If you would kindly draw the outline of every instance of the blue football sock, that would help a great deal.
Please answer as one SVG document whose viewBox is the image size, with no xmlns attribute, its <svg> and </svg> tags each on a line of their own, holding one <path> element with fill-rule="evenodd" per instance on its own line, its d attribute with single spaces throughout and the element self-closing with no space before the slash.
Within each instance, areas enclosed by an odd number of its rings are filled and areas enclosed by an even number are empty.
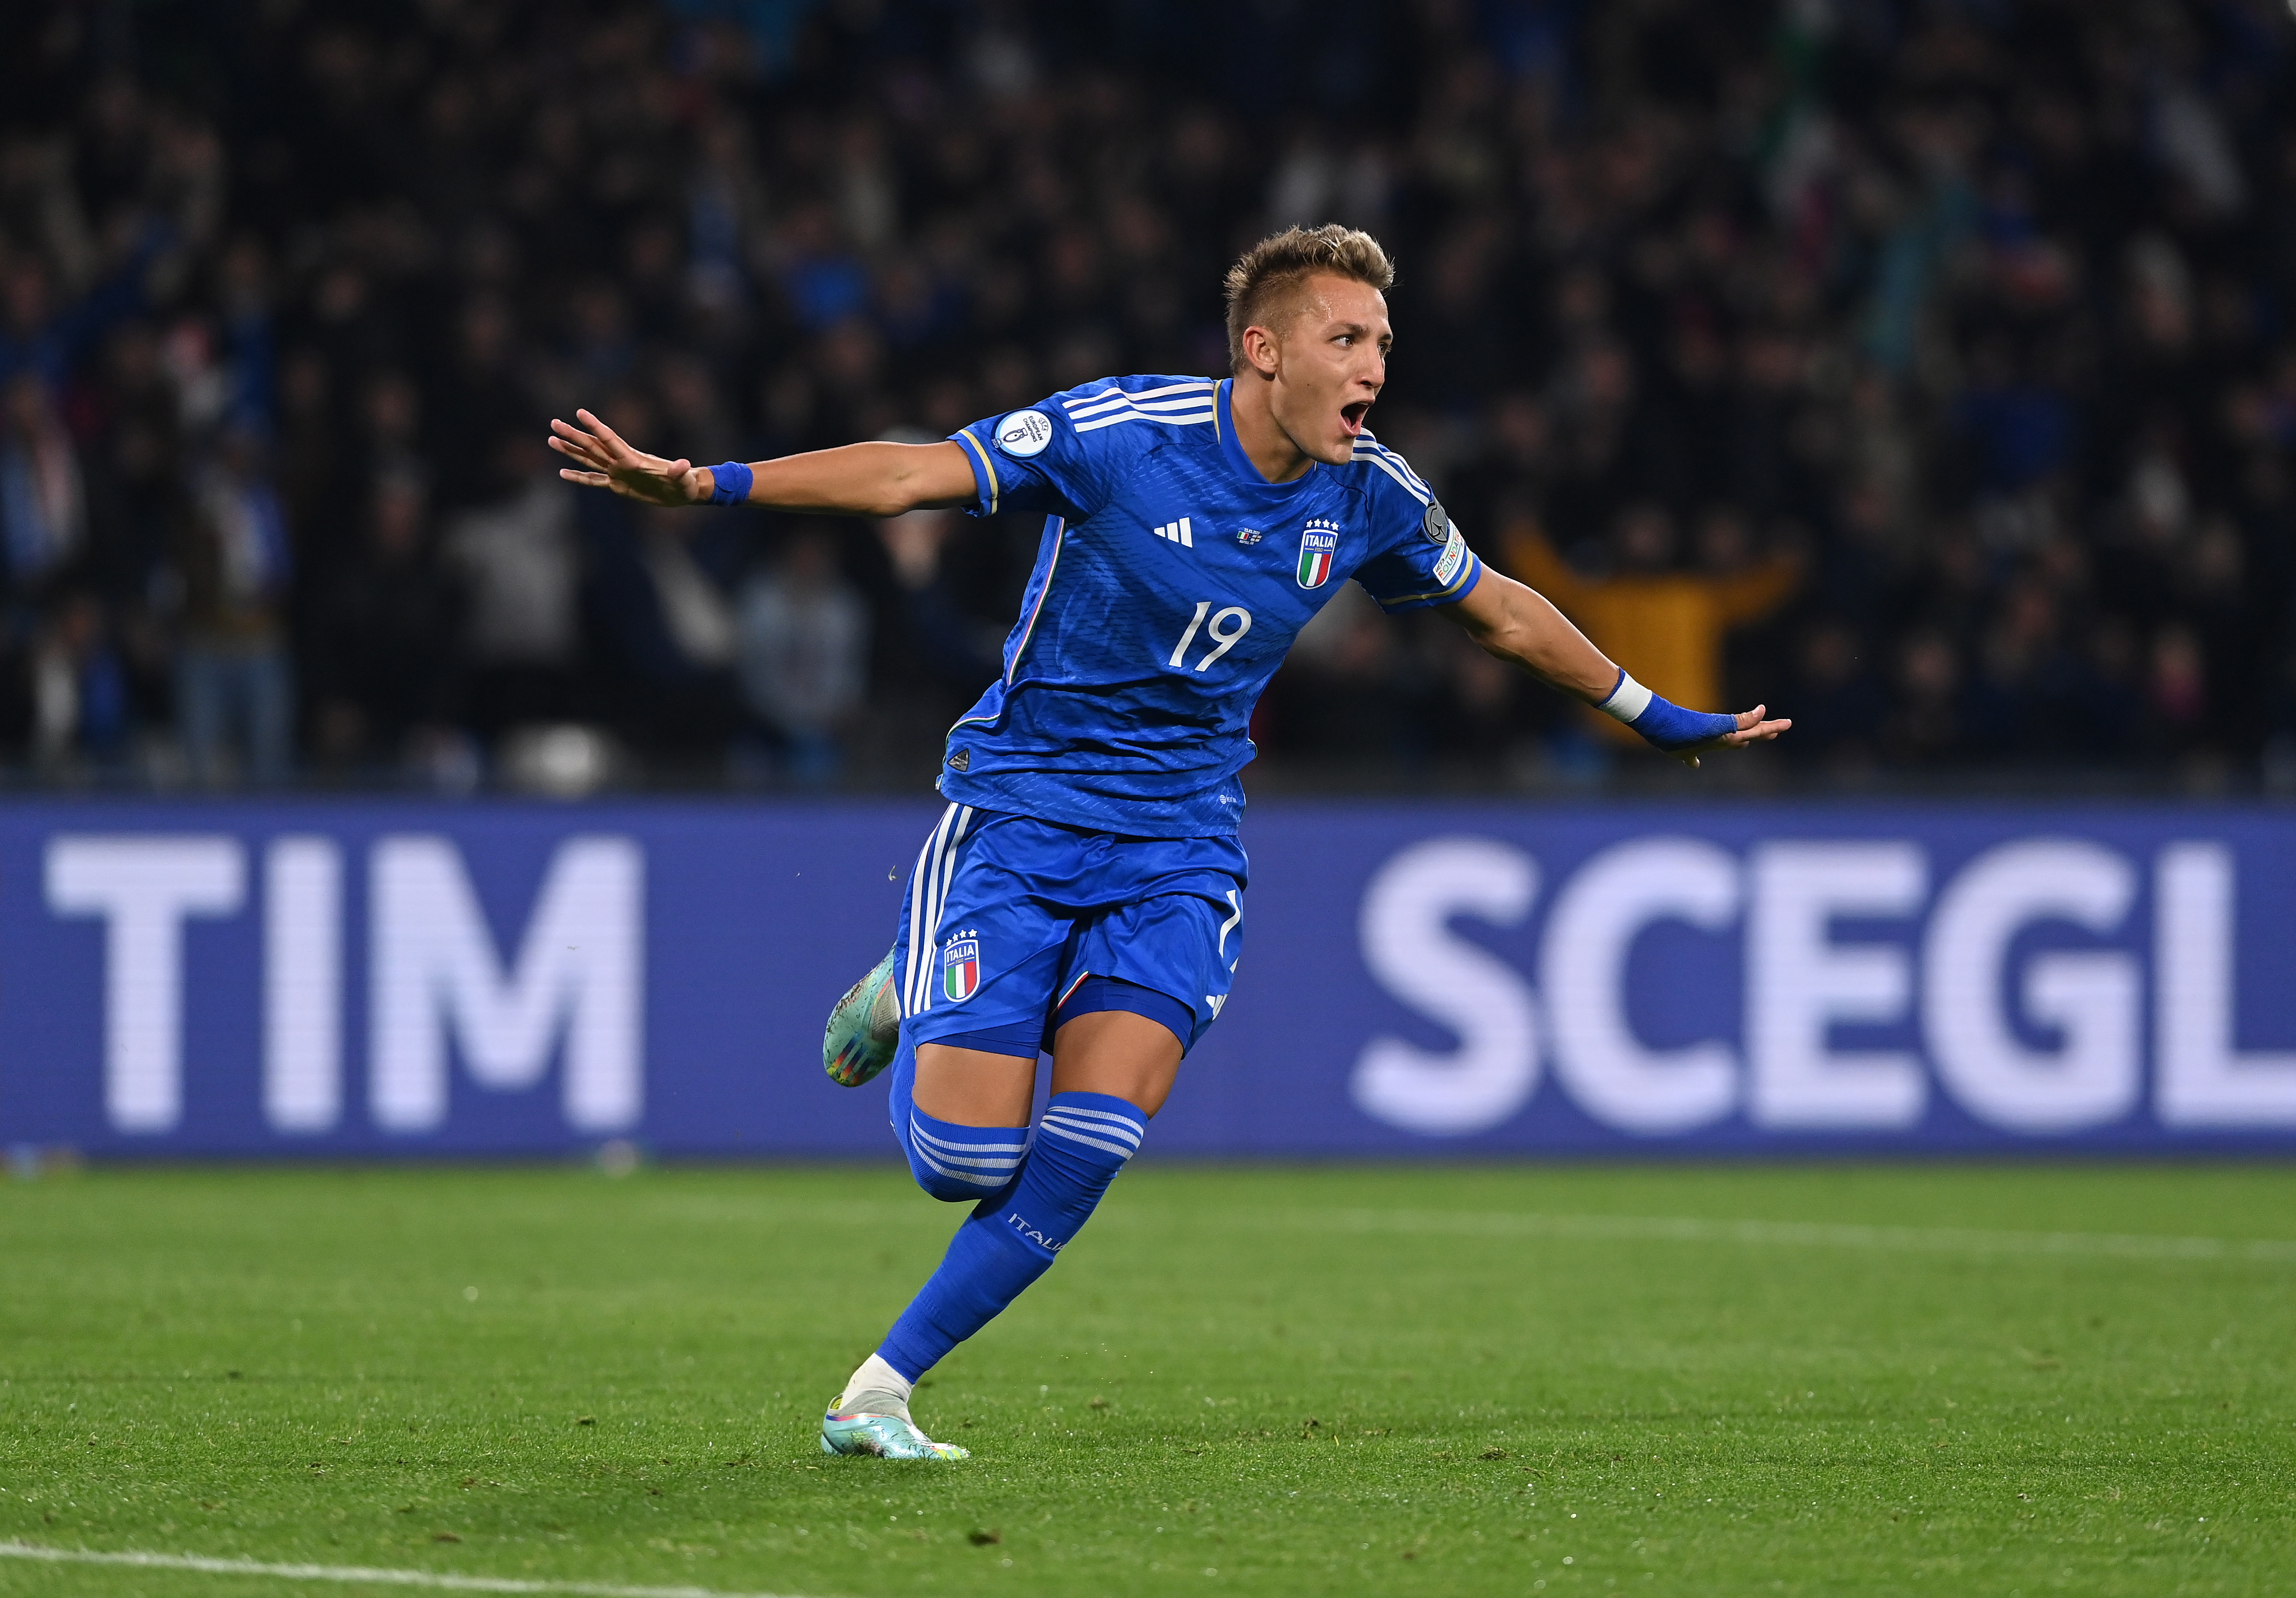
<svg viewBox="0 0 2296 1598">
<path fill-rule="evenodd" d="M 894 1129 L 919 1186 L 933 1197 L 947 1201 L 978 1202 L 1009 1190 L 1021 1166 L 1029 1136 L 1025 1127 L 974 1127 L 942 1121 L 917 1108 L 914 1104 L 914 1049 L 905 1038 L 890 1071 L 890 1111 Z"/>
<path fill-rule="evenodd" d="M 912 1382 L 994 1317 L 1044 1272 L 1080 1228 L 1145 1134 L 1146 1116 L 1121 1098 L 1088 1092 L 1065 1092 L 1053 1096 L 1013 1189 L 983 1202 L 958 1230 L 940 1266 L 893 1326 L 878 1354 Z"/>
</svg>

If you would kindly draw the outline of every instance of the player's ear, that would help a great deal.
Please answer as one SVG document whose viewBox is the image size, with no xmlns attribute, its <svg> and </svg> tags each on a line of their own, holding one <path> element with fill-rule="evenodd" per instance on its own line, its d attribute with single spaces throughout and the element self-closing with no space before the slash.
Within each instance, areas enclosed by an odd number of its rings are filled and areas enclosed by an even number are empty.
<svg viewBox="0 0 2296 1598">
<path fill-rule="evenodd" d="M 1273 378 L 1280 368 L 1281 354 L 1279 342 L 1272 331 L 1257 324 L 1245 329 L 1240 341 L 1247 367 L 1263 378 Z"/>
</svg>

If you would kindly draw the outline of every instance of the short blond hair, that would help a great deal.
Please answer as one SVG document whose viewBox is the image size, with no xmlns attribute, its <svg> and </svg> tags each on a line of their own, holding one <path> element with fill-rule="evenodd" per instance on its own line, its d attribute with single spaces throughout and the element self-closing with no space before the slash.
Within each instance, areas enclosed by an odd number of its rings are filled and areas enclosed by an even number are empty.
<svg viewBox="0 0 2296 1598">
<path fill-rule="evenodd" d="M 1310 276 L 1325 273 L 1364 283 L 1383 292 L 1394 284 L 1395 268 L 1381 244 L 1370 235 L 1336 223 L 1313 228 L 1293 227 L 1255 243 L 1230 269 L 1226 278 L 1226 320 L 1232 371 L 1245 366 L 1242 342 L 1244 332 L 1254 325 L 1282 332 L 1277 325 L 1299 309 L 1283 305 L 1286 298 L 1297 299 L 1300 288 Z"/>
</svg>

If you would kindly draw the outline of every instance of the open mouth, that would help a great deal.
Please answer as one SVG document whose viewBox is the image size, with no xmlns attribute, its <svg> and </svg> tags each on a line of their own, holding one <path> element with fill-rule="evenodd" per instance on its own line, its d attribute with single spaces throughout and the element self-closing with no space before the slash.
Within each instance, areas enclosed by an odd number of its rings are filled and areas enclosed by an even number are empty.
<svg viewBox="0 0 2296 1598">
<path fill-rule="evenodd" d="M 1343 428 L 1350 438 L 1359 435 L 1371 404 L 1369 400 L 1349 404 L 1342 408 L 1341 414 Z"/>
</svg>

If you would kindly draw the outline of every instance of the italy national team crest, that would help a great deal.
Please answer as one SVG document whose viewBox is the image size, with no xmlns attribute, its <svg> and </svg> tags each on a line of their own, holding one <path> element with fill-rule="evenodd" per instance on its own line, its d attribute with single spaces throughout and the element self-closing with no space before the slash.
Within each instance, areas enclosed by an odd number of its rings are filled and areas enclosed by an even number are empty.
<svg viewBox="0 0 2296 1598">
<path fill-rule="evenodd" d="M 950 1001 L 960 1002 L 968 999 L 978 990 L 981 978 L 980 943 L 976 935 L 962 935 L 949 940 L 943 951 L 943 985 L 945 995 Z"/>
<path fill-rule="evenodd" d="M 1299 587 L 1312 590 L 1324 585 L 1332 572 L 1341 535 L 1336 525 L 1322 519 L 1310 520 L 1303 531 L 1296 572 Z"/>
</svg>

